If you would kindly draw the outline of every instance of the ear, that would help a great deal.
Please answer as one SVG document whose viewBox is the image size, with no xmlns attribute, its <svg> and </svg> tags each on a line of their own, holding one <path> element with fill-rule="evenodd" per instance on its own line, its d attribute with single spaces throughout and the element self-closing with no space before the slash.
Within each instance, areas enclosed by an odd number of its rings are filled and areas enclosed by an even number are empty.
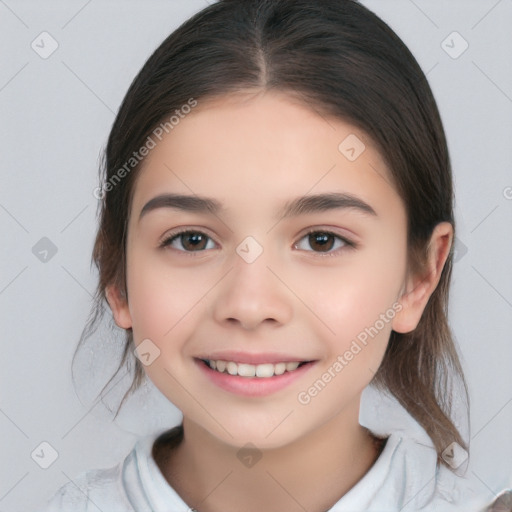
<svg viewBox="0 0 512 512">
<path fill-rule="evenodd" d="M 447 222 L 442 222 L 435 226 L 429 243 L 427 260 L 425 271 L 418 275 L 411 275 L 407 277 L 404 284 L 403 293 L 397 301 L 402 305 L 402 309 L 396 314 L 393 320 L 392 325 L 393 330 L 400 333 L 407 333 L 413 331 L 417 326 L 430 297 L 436 288 L 439 282 L 443 268 L 450 252 L 453 236 L 453 228 L 451 224 Z"/>
<path fill-rule="evenodd" d="M 118 287 L 115 285 L 110 285 L 106 287 L 105 294 L 108 302 L 113 314 L 116 324 L 123 329 L 128 329 L 132 327 L 132 322 L 127 300 L 120 292 Z"/>
</svg>

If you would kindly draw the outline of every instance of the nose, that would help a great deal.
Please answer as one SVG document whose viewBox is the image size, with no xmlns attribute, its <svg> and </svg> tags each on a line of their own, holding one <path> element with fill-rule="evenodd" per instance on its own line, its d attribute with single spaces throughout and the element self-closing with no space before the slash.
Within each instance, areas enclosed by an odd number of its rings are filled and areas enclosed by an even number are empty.
<svg viewBox="0 0 512 512">
<path fill-rule="evenodd" d="M 216 322 L 225 325 L 238 326 L 245 330 L 254 330 L 263 325 L 276 326 L 284 325 L 290 321 L 293 315 L 293 307 L 290 295 L 285 286 L 267 266 L 266 258 L 262 255 L 254 262 L 248 263 L 237 256 L 233 268 L 217 287 L 217 293 L 213 302 L 213 315 Z"/>
</svg>

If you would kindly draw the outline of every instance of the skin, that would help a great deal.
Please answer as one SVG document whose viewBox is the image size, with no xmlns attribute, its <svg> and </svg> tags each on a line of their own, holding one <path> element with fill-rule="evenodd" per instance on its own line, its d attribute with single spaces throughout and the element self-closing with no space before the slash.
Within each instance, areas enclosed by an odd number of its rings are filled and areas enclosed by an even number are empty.
<svg viewBox="0 0 512 512">
<path fill-rule="evenodd" d="M 166 479 L 190 506 L 202 512 L 229 510 L 259 511 L 325 511 L 363 477 L 377 457 L 372 440 L 358 422 L 361 393 L 377 371 L 392 331 L 408 332 L 414 329 L 438 281 L 452 242 L 452 226 L 447 223 L 438 224 L 432 235 L 427 263 L 421 275 L 411 275 L 407 268 L 406 212 L 381 155 L 364 133 L 340 119 L 327 119 L 283 93 L 250 91 L 200 104 L 150 152 L 137 179 L 128 223 L 127 252 L 127 300 L 111 285 L 106 295 L 118 326 L 132 329 L 136 345 L 149 338 L 161 353 L 145 370 L 160 391 L 183 412 L 184 439 L 160 468 Z M 218 388 L 201 371 L 194 358 L 215 350 L 239 350 L 252 353 L 273 352 L 297 355 L 297 360 L 316 360 L 312 368 L 287 387 L 267 397 L 243 397 Z M 332 192 L 349 193 L 367 202 L 376 212 L 374 216 L 352 209 L 337 209 L 278 219 L 283 204 L 299 196 Z M 402 308 L 379 332 L 306 406 L 297 400 L 298 393 L 308 389 L 349 348 L 352 341 L 395 304 Z M 159 208 L 140 216 L 144 204 L 161 193 L 195 194 L 219 200 L 225 208 L 216 215 Z M 212 239 L 205 250 L 185 252 L 179 238 L 164 249 L 158 245 L 179 227 L 203 232 Z M 305 236 L 309 228 L 332 231 L 358 244 L 354 249 L 338 241 L 330 254 L 314 250 Z M 248 235 L 256 239 L 264 251 L 253 263 L 246 263 L 235 250 Z M 352 163 L 337 148 L 349 134 L 355 134 L 367 147 Z M 237 457 L 237 451 L 249 441 L 263 454 L 257 465 L 247 469 Z"/>
</svg>

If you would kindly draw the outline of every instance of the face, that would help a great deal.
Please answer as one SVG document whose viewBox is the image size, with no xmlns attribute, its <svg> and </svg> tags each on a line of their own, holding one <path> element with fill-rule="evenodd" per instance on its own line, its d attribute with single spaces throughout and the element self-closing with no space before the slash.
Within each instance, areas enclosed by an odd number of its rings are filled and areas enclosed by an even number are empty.
<svg viewBox="0 0 512 512">
<path fill-rule="evenodd" d="M 281 93 L 266 93 L 262 95 L 233 96 L 198 106 L 152 149 L 137 179 L 132 202 L 127 235 L 127 302 L 115 311 L 117 324 L 133 328 L 134 341 L 144 355 L 145 371 L 161 392 L 183 412 L 184 416 L 224 442 L 238 446 L 250 441 L 260 447 L 276 447 L 296 440 L 345 415 L 356 421 L 360 395 L 379 367 L 397 314 L 406 272 L 406 212 L 382 158 L 366 135 L 342 120 L 325 118 Z"/>
</svg>

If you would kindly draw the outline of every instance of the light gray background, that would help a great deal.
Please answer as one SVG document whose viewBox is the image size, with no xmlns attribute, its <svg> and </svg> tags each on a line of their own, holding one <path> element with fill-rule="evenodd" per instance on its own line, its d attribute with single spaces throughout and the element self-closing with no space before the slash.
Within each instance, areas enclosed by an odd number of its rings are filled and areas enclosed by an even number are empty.
<svg viewBox="0 0 512 512">
<path fill-rule="evenodd" d="M 128 1 L 30 1 L 0 0 L 0 153 L 1 157 L 0 230 L 2 239 L 0 289 L 2 375 L 0 403 L 1 462 L 0 511 L 30 511 L 82 470 L 117 464 L 131 448 L 138 436 L 180 416 L 154 393 L 132 401 L 125 414 L 114 423 L 101 403 L 95 407 L 82 404 L 71 386 L 70 360 L 88 313 L 97 275 L 90 268 L 90 257 L 95 231 L 97 202 L 92 193 L 97 184 L 98 157 L 128 85 L 150 54 L 177 25 L 206 5 L 206 0 Z M 512 1 L 369 0 L 362 2 L 388 22 L 414 53 L 432 85 L 446 129 L 456 181 L 458 246 L 451 298 L 451 323 L 461 348 L 471 394 L 471 462 L 468 473 L 477 491 L 490 496 L 511 483 L 512 426 L 512 272 L 511 268 L 512 238 L 512 38 Z M 30 47 L 43 30 L 49 32 L 60 46 L 45 60 Z M 46 440 L 60 455 L 48 469 L 42 469 L 30 455 Z M 441 44 L 455 30 L 470 44 L 467 50 L 454 60 Z M 42 237 L 50 238 L 58 252 L 44 263 L 31 250 Z M 462 48 L 462 40 L 448 38 L 452 54 Z M 91 369 L 87 376 L 93 381 L 99 373 Z M 99 343 L 115 343 L 107 334 Z"/>
</svg>

